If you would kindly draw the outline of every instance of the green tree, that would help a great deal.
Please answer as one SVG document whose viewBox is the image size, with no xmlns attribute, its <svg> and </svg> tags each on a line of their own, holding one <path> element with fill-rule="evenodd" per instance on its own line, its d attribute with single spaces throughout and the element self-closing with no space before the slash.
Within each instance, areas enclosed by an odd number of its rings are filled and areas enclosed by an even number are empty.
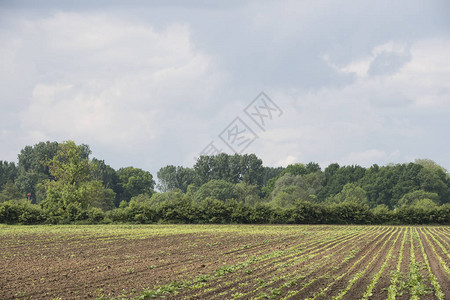
<svg viewBox="0 0 450 300">
<path fill-rule="evenodd" d="M 440 197 L 443 203 L 450 203 L 450 197 L 449 180 L 446 173 L 440 169 L 435 169 L 435 170 L 428 168 L 424 168 L 419 172 L 418 176 L 420 183 L 420 188 L 428 192 L 432 192 L 437 193 Z"/>
<path fill-rule="evenodd" d="M 281 208 L 286 209 L 294 207 L 296 201 L 300 199 L 297 194 L 298 194 L 298 190 L 294 187 L 288 187 L 278 192 L 273 196 L 271 201 L 269 202 L 272 207 L 277 208 Z"/>
<path fill-rule="evenodd" d="M 228 199 L 235 198 L 235 195 L 233 193 L 233 184 L 224 180 L 211 180 L 200 187 L 194 194 L 193 199 L 195 202 L 199 202 L 209 197 L 215 199 L 222 201 L 226 201 Z"/>
<path fill-rule="evenodd" d="M 414 163 L 407 163 L 409 164 L 404 164 L 392 166 L 387 166 L 395 169 L 398 177 L 396 184 L 393 186 L 391 204 L 392 207 L 398 207 L 398 200 L 402 198 L 404 194 L 410 193 L 420 188 L 420 181 L 418 175 L 423 168 L 421 165 Z"/>
<path fill-rule="evenodd" d="M 184 194 L 178 189 L 175 189 L 168 192 L 159 193 L 155 192 L 148 201 L 147 203 L 151 206 L 157 206 L 163 204 L 161 203 L 169 202 L 173 200 L 180 201 L 184 198 Z"/>
<path fill-rule="evenodd" d="M 287 166 L 283 171 L 281 174 L 282 175 L 289 173 L 289 174 L 294 175 L 304 175 L 309 173 L 309 171 L 305 165 L 300 163 L 295 163 L 297 164 L 292 164 Z"/>
<path fill-rule="evenodd" d="M 19 190 L 15 184 L 10 181 L 5 184 L 4 184 L 0 193 L 0 202 L 3 202 L 11 200 L 23 199 L 26 197 Z"/>
<path fill-rule="evenodd" d="M 259 192 L 258 187 L 244 182 L 240 182 L 240 183 L 235 184 L 233 188 L 233 193 L 235 196 L 237 201 L 253 206 L 254 205 L 260 201 Z"/>
<path fill-rule="evenodd" d="M 55 217 L 59 216 L 68 221 L 78 220 L 82 219 L 83 212 L 92 206 L 100 207 L 111 206 L 111 202 L 105 204 L 105 200 L 112 201 L 110 196 L 108 200 L 107 193 L 112 196 L 112 192 L 104 188 L 101 181 L 92 179 L 92 172 L 95 165 L 85 155 L 85 147 L 76 145 L 73 141 L 67 141 L 59 144 L 57 154 L 45 163 L 48 167 L 52 179 L 47 179 L 43 181 L 42 186 L 45 191 L 46 195 L 45 199 L 41 203 L 42 207 L 48 211 Z"/>
<path fill-rule="evenodd" d="M 374 207 L 380 204 L 384 204 L 392 209 L 397 207 L 398 200 L 406 193 L 419 189 L 418 181 L 415 178 L 422 167 L 414 164 L 397 164 L 380 167 L 375 165 L 368 169 L 360 182 L 360 186 L 365 190 L 371 207 Z"/>
<path fill-rule="evenodd" d="M 438 206 L 433 200 L 424 198 L 426 199 L 421 199 L 415 202 L 414 205 L 417 208 L 422 208 L 427 211 L 431 211 L 436 209 Z"/>
<path fill-rule="evenodd" d="M 110 166 L 105 163 L 104 160 L 100 160 L 93 157 L 92 162 L 95 167 L 92 170 L 92 177 L 94 180 L 98 180 L 102 182 L 105 189 L 114 191 L 113 203 L 115 207 L 118 207 L 121 200 L 118 196 L 119 196 L 122 191 L 122 187 L 119 184 L 119 178 L 116 171 Z M 113 195 L 110 191 L 104 196 L 109 198 Z"/>
<path fill-rule="evenodd" d="M 52 159 L 58 150 L 58 143 L 49 141 L 45 142 L 41 142 L 32 146 L 27 146 L 22 150 L 18 156 L 18 176 L 16 183 L 20 191 L 25 194 L 30 193 L 33 201 L 38 202 L 42 201 L 43 196 L 39 197 L 39 191 L 37 187 L 43 180 L 52 178 L 51 177 L 50 171 L 46 161 Z"/>
<path fill-rule="evenodd" d="M 436 205 L 439 205 L 440 201 L 440 197 L 437 193 L 427 192 L 423 190 L 418 190 L 411 192 L 404 195 L 403 196 L 398 202 L 398 207 L 400 207 L 406 205 L 414 205 L 421 200 L 425 199 L 429 199 L 433 201 Z"/>
<path fill-rule="evenodd" d="M 306 176 L 298 175 L 294 175 L 290 173 L 286 173 L 277 180 L 275 184 L 274 188 L 270 196 L 270 202 L 274 207 L 287 208 L 293 207 L 297 200 L 308 201 L 315 201 L 316 189 L 306 180 Z M 314 180 L 310 181 L 314 183 Z"/>
<path fill-rule="evenodd" d="M 321 189 L 324 182 L 325 177 L 320 167 L 317 163 L 311 162 L 306 165 L 299 163 L 289 165 L 284 169 L 276 176 L 271 178 L 265 182 L 265 186 L 261 190 L 262 197 L 269 198 L 275 188 L 275 184 L 278 179 L 286 174 L 290 174 L 296 176 L 302 176 L 312 188 L 313 186 L 315 191 L 314 194 L 315 194 Z"/>
<path fill-rule="evenodd" d="M 362 167 L 358 166 L 345 166 L 341 167 L 338 163 L 333 163 L 328 166 L 324 171 L 325 177 L 324 182 L 324 186 L 318 194 L 319 201 L 324 201 L 328 198 L 332 197 L 341 191 L 344 186 L 348 183 L 358 182 L 364 175 L 366 170 Z"/>
<path fill-rule="evenodd" d="M 442 172 L 445 174 L 447 174 L 448 173 L 446 169 L 443 167 L 437 164 L 437 163 L 430 159 L 417 159 L 413 162 L 416 162 L 414 163 L 420 165 L 424 168 L 433 172 Z"/>
<path fill-rule="evenodd" d="M 130 167 L 125 167 L 127 168 L 122 168 L 117 171 L 119 191 L 118 197 L 119 203 L 123 200 L 129 202 L 131 198 L 140 194 L 148 194 L 150 197 L 154 191 L 155 183 L 152 176 L 150 172 L 138 168 Z"/>
<path fill-rule="evenodd" d="M 263 169 L 263 175 L 262 186 L 266 186 L 270 180 L 274 178 L 278 178 L 285 168 L 281 167 L 268 167 L 264 166 Z"/>
<path fill-rule="evenodd" d="M 96 180 L 101 180 L 105 188 L 109 188 L 115 191 L 117 190 L 118 186 L 118 177 L 116 171 L 110 166 L 105 163 L 104 160 L 100 160 L 93 157 L 92 162 L 95 166 L 92 171 L 92 177 Z"/>
<path fill-rule="evenodd" d="M 363 205 L 368 205 L 368 200 L 365 191 L 354 183 L 348 183 L 343 187 L 342 191 L 337 194 L 333 198 L 336 203 L 350 202 L 357 203 Z"/>
<path fill-rule="evenodd" d="M 240 155 L 238 154 L 230 155 L 223 153 L 213 156 L 201 156 L 197 161 L 194 167 L 199 183 L 202 184 L 209 182 L 211 180 L 224 180 L 233 183 L 245 182 L 254 185 L 261 186 L 263 179 L 263 171 L 262 160 L 257 157 L 253 154 L 248 154 Z"/>
<path fill-rule="evenodd" d="M 157 173 L 158 183 L 157 187 L 160 191 L 165 192 L 172 191 L 170 190 L 178 189 L 185 193 L 186 193 L 189 185 L 196 182 L 196 174 L 194 170 L 190 168 L 186 168 L 181 166 L 176 167 L 172 165 L 168 165 L 160 169 Z"/>
<path fill-rule="evenodd" d="M 0 159 L 0 192 L 1 192 L 4 185 L 9 182 L 14 182 L 16 179 L 18 174 L 18 170 L 14 163 L 13 162 L 1 161 Z"/>
</svg>

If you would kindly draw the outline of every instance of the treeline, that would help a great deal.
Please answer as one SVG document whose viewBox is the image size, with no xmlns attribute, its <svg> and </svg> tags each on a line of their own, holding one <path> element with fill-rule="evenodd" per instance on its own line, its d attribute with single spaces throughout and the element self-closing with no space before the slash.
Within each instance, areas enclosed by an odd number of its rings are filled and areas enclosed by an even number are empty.
<svg viewBox="0 0 450 300">
<path fill-rule="evenodd" d="M 369 167 L 330 165 L 323 170 L 315 163 L 289 165 L 285 168 L 264 166 L 261 159 L 252 154 L 204 156 L 200 157 L 192 168 L 180 166 L 165 166 L 157 172 L 158 185 L 148 171 L 133 167 L 114 169 L 101 160 L 90 157 L 91 152 L 88 145 L 77 145 L 71 141 L 62 143 L 48 142 L 25 147 L 18 156 L 18 164 L 0 161 L 0 223 L 47 224 L 128 222 L 141 223 L 208 223 L 347 224 L 450 224 L 450 177 L 446 170 L 430 160 L 417 160 L 413 163 Z"/>
</svg>

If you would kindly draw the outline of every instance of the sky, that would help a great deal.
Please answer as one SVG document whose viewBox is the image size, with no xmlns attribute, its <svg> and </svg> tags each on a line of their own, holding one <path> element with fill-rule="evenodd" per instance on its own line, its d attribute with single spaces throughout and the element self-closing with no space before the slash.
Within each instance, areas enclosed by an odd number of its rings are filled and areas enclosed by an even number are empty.
<svg viewBox="0 0 450 300">
<path fill-rule="evenodd" d="M 284 166 L 294 163 L 318 162 L 324 169 L 329 163 L 368 166 L 408 162 L 428 157 L 450 171 L 450 2 L 405 0 L 395 1 L 326 0 L 296 1 L 44 1 L 0 1 L 0 160 L 17 161 L 17 156 L 24 147 L 43 141 L 72 141 L 90 146 L 93 157 L 104 160 L 115 169 L 132 165 L 154 173 L 166 165 L 192 166 L 201 154 L 224 153 L 254 153 L 268 166 Z"/>
</svg>

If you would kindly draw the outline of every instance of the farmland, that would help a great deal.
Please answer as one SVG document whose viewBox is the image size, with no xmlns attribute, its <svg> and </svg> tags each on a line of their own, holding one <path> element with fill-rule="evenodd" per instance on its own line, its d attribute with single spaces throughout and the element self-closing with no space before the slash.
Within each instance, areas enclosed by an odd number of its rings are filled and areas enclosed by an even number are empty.
<svg viewBox="0 0 450 300">
<path fill-rule="evenodd" d="M 135 298 L 140 299 L 163 297 L 170 299 L 427 299 L 450 299 L 450 226 L 400 226 L 254 225 L 106 225 L 84 226 L 12 226 L 0 225 L 0 299 L 51 299 L 55 298 L 68 299 L 86 298 L 109 299 Z"/>
</svg>

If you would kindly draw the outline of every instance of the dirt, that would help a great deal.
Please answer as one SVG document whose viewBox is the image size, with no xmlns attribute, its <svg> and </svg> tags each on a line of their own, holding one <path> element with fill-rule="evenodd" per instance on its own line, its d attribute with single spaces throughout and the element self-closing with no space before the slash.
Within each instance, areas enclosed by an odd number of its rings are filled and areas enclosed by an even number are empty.
<svg viewBox="0 0 450 300">
<path fill-rule="evenodd" d="M 432 242 L 434 242 L 431 237 L 428 237 L 428 241 L 425 237 L 425 234 L 423 230 L 419 230 L 419 235 L 423 243 L 425 252 L 427 257 L 432 271 L 443 291 L 445 295 L 450 295 L 450 279 L 445 272 L 444 268 L 437 257 L 431 245 L 433 246 L 439 256 L 443 259 L 444 263 L 448 266 L 448 262 L 447 257 L 443 254 L 441 249 L 437 245 Z"/>
<path fill-rule="evenodd" d="M 245 236 L 239 235 L 233 235 L 221 236 L 204 234 L 200 235 L 184 234 L 150 238 L 139 240 L 130 240 L 123 238 L 111 240 L 106 243 L 92 238 L 71 240 L 66 243 L 53 236 L 55 242 L 33 243 L 26 245 L 16 245 L 6 250 L 11 254 L 5 259 L 0 259 L 1 270 L 0 277 L 0 299 L 13 299 L 19 296 L 31 297 L 35 299 L 60 297 L 73 299 L 98 297 L 102 295 L 118 295 L 125 289 L 129 295 L 132 288 L 138 290 L 149 288 L 175 280 L 183 280 L 188 278 L 189 274 L 206 273 L 213 272 L 226 256 L 226 263 L 236 263 L 239 259 L 239 251 L 235 251 L 235 255 L 227 255 L 227 251 L 232 253 L 234 249 L 250 243 L 253 247 L 247 249 L 250 254 L 257 249 L 263 237 L 252 235 Z M 27 240 L 33 240 L 33 236 L 28 236 Z"/>
<path fill-rule="evenodd" d="M 300 225 L 298 231 L 284 231 L 277 234 L 212 233 L 208 232 L 134 238 L 125 235 L 105 236 L 74 234 L 59 235 L 53 233 L 10 235 L 0 235 L 0 299 L 50 299 L 54 298 L 77 299 L 126 296 L 132 297 L 141 295 L 142 290 L 167 284 L 175 280 L 179 282 L 191 281 L 198 275 L 209 275 L 208 280 L 197 287 L 191 284 L 174 294 L 164 294 L 167 299 L 250 299 L 265 294 L 275 299 L 286 296 L 289 291 L 300 291 L 290 299 L 302 299 L 316 295 L 322 288 L 329 287 L 319 299 L 330 299 L 340 293 L 357 273 L 365 268 L 375 255 L 378 255 L 360 279 L 347 292 L 343 299 L 360 299 L 375 274 L 379 271 L 394 240 L 399 235 L 387 265 L 373 291 L 372 299 L 386 299 L 392 273 L 396 268 L 403 233 L 408 232 L 404 247 L 400 281 L 408 279 L 410 251 L 409 227 L 319 226 L 307 229 L 310 235 L 305 235 Z M 450 298 L 450 281 L 432 248 L 448 263 L 448 259 L 431 237 L 429 231 L 418 229 L 419 234 L 432 270 L 447 297 Z M 449 232 L 446 227 L 431 230 L 442 241 L 448 239 Z M 240 266 L 222 276 L 215 276 L 217 269 L 226 266 Z M 414 240 L 415 257 L 418 263 L 424 263 L 421 251 L 416 240 Z M 421 272 L 428 288 L 431 288 L 426 269 L 421 268 Z M 410 299 L 407 287 L 397 299 Z M 290 281 L 292 276 L 304 274 L 304 278 Z M 434 299 L 434 294 L 426 294 L 420 299 Z M 252 259 L 256 261 L 242 267 L 242 263 Z M 380 248 L 388 238 L 387 244 Z M 424 238 L 427 234 L 429 242 Z"/>
<path fill-rule="evenodd" d="M 407 228 L 401 228 L 401 233 L 395 245 L 393 250 L 392 255 L 379 279 L 377 284 L 373 290 L 371 299 L 387 299 L 388 292 L 387 288 L 391 285 L 391 279 L 393 275 L 396 270 L 398 261 L 400 257 L 400 253 L 402 238 L 403 240 L 404 235 L 407 235 Z M 400 267 L 409 265 L 404 261 L 410 256 L 403 254 L 403 258 L 400 264 Z M 407 244 L 405 240 L 405 242 L 403 250 L 404 254 L 406 249 Z M 404 268 L 404 271 L 408 270 Z"/>
</svg>

